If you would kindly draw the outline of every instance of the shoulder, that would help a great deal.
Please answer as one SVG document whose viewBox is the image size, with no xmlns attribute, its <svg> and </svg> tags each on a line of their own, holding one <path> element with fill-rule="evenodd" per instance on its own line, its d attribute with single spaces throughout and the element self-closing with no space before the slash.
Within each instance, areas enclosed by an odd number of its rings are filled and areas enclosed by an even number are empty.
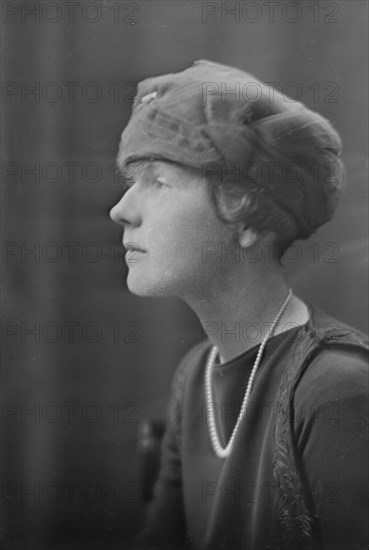
<svg viewBox="0 0 369 550">
<path fill-rule="evenodd" d="M 327 386 L 331 387 L 346 386 L 348 390 L 353 385 L 368 382 L 368 369 L 369 347 L 367 337 L 354 328 L 337 320 L 314 307 L 310 307 L 310 319 L 307 329 L 307 334 L 314 347 L 314 351 L 309 362 L 299 385 L 313 384 L 315 386 L 321 384 L 324 390 Z"/>
<path fill-rule="evenodd" d="M 343 349 L 331 348 L 327 347 L 319 350 L 307 367 L 296 389 L 296 396 L 305 401 L 308 399 L 315 400 L 319 399 L 323 401 L 332 398 L 338 399 L 368 393 L 368 377 L 369 371 L 367 358 L 362 350 L 356 350 L 343 347 Z"/>
<path fill-rule="evenodd" d="M 308 331 L 320 345 L 341 346 L 343 345 L 352 346 L 359 348 L 369 349 L 369 343 L 368 336 L 362 333 L 357 329 L 350 325 L 334 318 L 315 306 L 309 305 L 309 310 L 310 316 L 308 324 Z"/>
<path fill-rule="evenodd" d="M 314 411 L 315 415 L 317 410 L 339 409 L 342 414 L 356 411 L 360 416 L 367 410 L 369 391 L 369 381 L 368 348 L 365 336 L 355 329 L 328 316 L 314 308 L 310 326 L 315 342 L 314 351 L 305 368 L 295 390 L 294 401 L 301 408 L 300 412 Z"/>
</svg>

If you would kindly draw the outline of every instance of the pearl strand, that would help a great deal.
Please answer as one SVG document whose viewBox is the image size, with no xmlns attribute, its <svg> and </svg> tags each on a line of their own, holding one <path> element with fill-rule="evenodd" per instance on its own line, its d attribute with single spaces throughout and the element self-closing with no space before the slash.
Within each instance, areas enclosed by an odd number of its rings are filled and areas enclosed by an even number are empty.
<svg viewBox="0 0 369 550">
<path fill-rule="evenodd" d="M 267 342 L 273 333 L 287 306 L 292 295 L 292 290 L 290 289 L 287 297 L 276 317 L 274 321 L 263 340 L 260 346 L 249 378 L 240 413 L 228 443 L 224 449 L 220 442 L 217 430 L 214 411 L 211 386 L 211 377 L 214 364 L 218 352 L 215 346 L 211 349 L 205 372 L 205 394 L 208 416 L 208 423 L 210 439 L 215 453 L 220 458 L 225 458 L 229 456 L 232 450 L 236 433 L 246 411 L 255 376 L 260 363 L 263 352 Z"/>
</svg>

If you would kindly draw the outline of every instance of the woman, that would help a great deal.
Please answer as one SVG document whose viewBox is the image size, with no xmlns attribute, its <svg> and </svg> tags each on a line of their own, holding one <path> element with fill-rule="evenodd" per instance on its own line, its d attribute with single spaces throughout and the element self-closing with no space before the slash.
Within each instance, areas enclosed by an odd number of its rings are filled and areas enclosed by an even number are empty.
<svg viewBox="0 0 369 550">
<path fill-rule="evenodd" d="M 111 212 L 112 219 L 123 226 L 128 268 L 127 287 L 138 296 L 178 296 L 196 312 L 209 339 L 195 347 L 181 362 L 175 377 L 166 433 L 163 441 L 161 470 L 145 530 L 137 542 L 138 548 L 265 549 L 289 548 L 360 549 L 366 547 L 367 511 L 367 357 L 364 337 L 299 299 L 286 285 L 281 263 L 284 251 L 294 240 L 307 238 L 332 217 L 341 194 L 344 180 L 340 139 L 330 123 L 298 102 L 291 102 L 253 77 L 237 69 L 200 60 L 184 72 L 147 79 L 139 84 L 132 117 L 123 132 L 117 162 L 126 179 L 126 192 Z"/>
</svg>

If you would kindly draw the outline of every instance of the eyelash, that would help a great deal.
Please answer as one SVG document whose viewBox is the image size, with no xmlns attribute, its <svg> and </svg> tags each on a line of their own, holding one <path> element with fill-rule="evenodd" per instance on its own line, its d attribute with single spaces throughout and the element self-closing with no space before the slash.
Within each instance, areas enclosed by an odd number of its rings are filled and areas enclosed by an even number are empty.
<svg viewBox="0 0 369 550">
<path fill-rule="evenodd" d="M 123 183 L 123 187 L 125 192 L 129 190 L 129 189 L 138 181 L 133 178 L 128 177 L 124 177 Z M 153 185 L 160 188 L 165 186 L 165 183 L 163 182 L 161 177 L 157 177 L 154 181 Z"/>
<path fill-rule="evenodd" d="M 123 182 L 123 187 L 124 191 L 128 191 L 128 189 L 129 189 L 133 186 L 136 181 L 135 179 L 127 177 L 124 177 Z"/>
</svg>

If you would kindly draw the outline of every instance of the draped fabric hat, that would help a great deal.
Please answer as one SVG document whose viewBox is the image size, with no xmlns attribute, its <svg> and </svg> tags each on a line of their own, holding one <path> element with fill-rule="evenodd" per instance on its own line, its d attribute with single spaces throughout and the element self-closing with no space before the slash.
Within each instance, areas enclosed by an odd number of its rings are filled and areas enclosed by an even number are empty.
<svg viewBox="0 0 369 550">
<path fill-rule="evenodd" d="M 122 135 L 118 155 L 118 164 L 122 168 L 131 162 L 147 159 L 169 160 L 200 170 L 206 175 L 218 175 L 228 181 L 233 180 L 273 200 L 296 221 L 299 228 L 299 238 L 305 238 L 332 217 L 344 186 L 344 169 L 340 158 L 341 140 L 329 121 L 298 102 L 288 98 L 249 74 L 234 68 L 201 59 L 182 72 L 149 78 L 139 83 L 131 118 Z"/>
</svg>

